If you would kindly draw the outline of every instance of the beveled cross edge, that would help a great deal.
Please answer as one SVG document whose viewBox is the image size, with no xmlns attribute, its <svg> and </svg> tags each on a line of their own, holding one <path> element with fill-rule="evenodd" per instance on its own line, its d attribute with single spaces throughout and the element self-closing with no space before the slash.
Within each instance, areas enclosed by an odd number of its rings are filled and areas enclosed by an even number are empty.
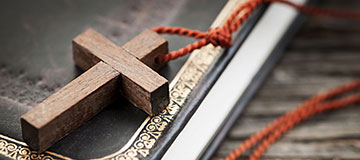
<svg viewBox="0 0 360 160">
<path fill-rule="evenodd" d="M 159 69 L 166 64 L 155 62 L 155 58 L 161 55 L 168 53 L 168 44 L 166 40 L 156 33 L 150 30 L 146 30 L 122 46 L 121 48 L 92 29 L 89 29 L 73 40 L 73 57 L 76 64 L 82 69 L 87 70 L 81 75 L 23 115 L 21 118 L 21 124 L 23 139 L 31 148 L 40 152 L 44 151 L 65 136 L 93 117 L 105 107 L 116 100 L 120 92 L 130 102 L 135 106 L 143 110 L 150 115 L 156 114 L 163 110 L 169 103 L 169 88 L 168 81 L 153 70 Z"/>
</svg>

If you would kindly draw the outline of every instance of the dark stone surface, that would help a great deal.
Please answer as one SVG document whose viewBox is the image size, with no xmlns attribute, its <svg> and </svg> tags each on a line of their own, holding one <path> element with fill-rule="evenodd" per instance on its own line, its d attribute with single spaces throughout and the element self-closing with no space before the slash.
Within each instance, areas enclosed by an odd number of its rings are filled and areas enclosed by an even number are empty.
<svg viewBox="0 0 360 160">
<path fill-rule="evenodd" d="M 85 0 L 75 1 L 65 0 L 49 1 L 45 0 L 37 1 L 16 0 L 12 1 L 8 0 L 1 3 L 0 8 L 0 126 L 0 133 L 22 141 L 19 117 L 47 97 L 79 75 L 83 72 L 76 67 L 72 59 L 71 46 L 71 40 L 87 28 L 91 27 L 116 43 L 121 45 L 145 29 L 162 25 L 182 26 L 206 31 L 225 3 L 224 1 L 213 0 L 209 1 L 201 0 L 197 1 L 183 0 L 173 1 L 161 0 L 107 1 Z M 123 146 L 147 116 L 144 112 L 132 106 L 124 100 L 120 100 L 107 108 L 91 120 L 53 146 L 50 150 L 60 154 L 78 159 L 83 159 L 99 157 L 112 153 Z M 186 59 L 185 57 L 173 62 L 160 72 L 171 81 Z M 193 40 L 166 36 L 170 43 L 170 50 L 180 48 Z"/>
</svg>

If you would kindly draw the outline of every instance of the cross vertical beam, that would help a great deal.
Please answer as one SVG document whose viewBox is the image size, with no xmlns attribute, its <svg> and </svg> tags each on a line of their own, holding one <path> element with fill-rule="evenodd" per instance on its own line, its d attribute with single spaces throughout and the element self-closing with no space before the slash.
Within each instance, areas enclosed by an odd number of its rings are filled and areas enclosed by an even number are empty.
<svg viewBox="0 0 360 160">
<path fill-rule="evenodd" d="M 91 29 L 89 29 L 77 37 L 73 41 L 73 54 L 75 62 L 81 69 L 88 70 L 51 96 L 50 96 L 21 117 L 22 134 L 25 142 L 32 148 L 41 152 L 45 150 L 101 111 L 106 106 L 113 102 L 119 94 L 119 93 L 137 107 L 143 110 L 150 115 L 156 114 L 166 107 L 169 102 L 169 94 L 168 81 L 150 68 L 158 69 L 164 65 L 155 62 L 155 58 L 160 55 L 168 53 L 167 42 L 160 36 L 154 32 L 148 30 L 142 33 L 124 45 L 124 48 L 119 47 L 98 33 Z"/>
<path fill-rule="evenodd" d="M 84 60 L 88 60 L 89 63 L 77 63 L 84 68 L 90 66 L 101 61 L 103 61 L 121 73 L 121 84 L 120 88 L 121 94 L 132 103 L 146 112 L 151 115 L 160 112 L 156 106 L 166 100 L 162 93 L 167 93 L 168 98 L 168 81 L 143 63 L 123 49 L 124 48 L 119 47 L 101 35 L 92 30 L 88 30 L 73 40 L 73 45 L 75 62 L 79 61 L 77 57 L 79 57 Z M 151 61 L 155 63 L 154 59 Z"/>
</svg>

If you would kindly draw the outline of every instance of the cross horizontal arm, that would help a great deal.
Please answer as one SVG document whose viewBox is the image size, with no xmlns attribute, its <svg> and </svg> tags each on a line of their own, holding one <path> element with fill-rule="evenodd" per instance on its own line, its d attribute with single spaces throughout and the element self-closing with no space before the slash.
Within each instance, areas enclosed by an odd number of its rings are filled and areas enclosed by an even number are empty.
<svg viewBox="0 0 360 160">
<path fill-rule="evenodd" d="M 168 53 L 168 43 L 165 39 L 155 32 L 151 30 L 147 29 L 129 41 L 120 48 L 122 48 L 145 64 L 149 67 L 155 70 L 158 70 L 164 66 L 167 62 L 155 62 L 155 59 L 160 56 Z M 81 52 L 74 51 L 74 58 L 73 56 L 75 62 L 81 69 L 86 70 L 101 60 L 92 54 L 85 54 Z M 102 36 L 92 29 L 89 29 L 81 35 L 93 34 L 100 36 Z M 73 49 L 76 49 L 77 43 L 75 38 L 73 42 Z"/>
<path fill-rule="evenodd" d="M 82 68 L 88 70 L 61 89 L 54 94 L 50 96 L 21 117 L 21 123 L 23 139 L 31 148 L 41 152 L 45 150 L 101 111 L 105 107 L 116 100 L 119 95 L 119 91 L 129 101 L 146 112 L 151 115 L 158 113 L 166 107 L 169 101 L 168 81 L 159 75 L 146 65 L 157 69 L 165 64 L 155 62 L 155 58 L 160 55 L 167 53 L 167 42 L 161 37 L 155 33 L 149 30 L 142 33 L 124 45 L 125 49 L 120 48 L 104 37 L 92 30 L 88 30 L 73 40 L 73 49 L 74 59 L 77 65 Z"/>
<path fill-rule="evenodd" d="M 121 47 L 136 57 L 145 64 L 151 68 L 155 70 L 158 70 L 164 66 L 168 62 L 155 62 L 155 59 L 158 57 L 168 53 L 168 44 L 166 40 L 157 33 L 151 30 L 146 30 L 128 42 L 124 45 Z"/>
<path fill-rule="evenodd" d="M 169 94 L 168 81 L 143 63 L 135 57 L 122 48 L 113 43 L 112 42 L 93 30 L 88 30 L 73 40 L 74 58 L 76 62 L 82 62 L 77 64 L 86 68 L 92 64 L 101 61 L 102 61 L 121 73 L 120 86 L 120 91 L 123 96 L 133 104 L 151 115 L 158 113 L 169 103 Z M 83 63 L 85 62 L 91 62 L 91 63 Z"/>
</svg>

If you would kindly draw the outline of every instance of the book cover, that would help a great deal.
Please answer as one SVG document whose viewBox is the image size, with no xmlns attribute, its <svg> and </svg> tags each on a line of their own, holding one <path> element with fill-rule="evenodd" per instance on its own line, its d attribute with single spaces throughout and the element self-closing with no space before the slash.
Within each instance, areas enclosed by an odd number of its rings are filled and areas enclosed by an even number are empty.
<svg viewBox="0 0 360 160">
<path fill-rule="evenodd" d="M 156 1 L 113 1 L 105 3 L 94 1 L 56 1 L 46 1 L 35 3 L 24 1 L 17 2 L 9 1 L 1 9 L 4 25 L 0 26 L 1 39 L 0 70 L 0 157 L 8 159 L 157 159 L 161 157 L 182 129 L 235 53 L 235 51 L 226 50 L 209 45 L 192 53 L 190 57 L 185 57 L 170 63 L 159 73 L 170 80 L 170 105 L 158 115 L 150 117 L 121 98 L 115 103 L 107 107 L 103 111 L 79 128 L 65 137 L 45 152 L 41 153 L 31 150 L 22 140 L 20 124 L 20 116 L 83 72 L 76 67 L 72 59 L 71 46 L 71 40 L 90 26 L 119 45 L 124 43 L 146 28 L 160 25 L 181 26 L 203 30 L 220 25 L 237 5 L 243 2 L 243 0 L 218 1 L 194 1 L 186 0 L 169 2 L 164 0 Z M 234 48 L 239 47 L 265 8 L 261 7 L 249 19 L 236 36 Z M 166 37 L 169 41 L 171 50 L 183 47 L 189 40 L 180 40 L 175 37 Z"/>
</svg>

